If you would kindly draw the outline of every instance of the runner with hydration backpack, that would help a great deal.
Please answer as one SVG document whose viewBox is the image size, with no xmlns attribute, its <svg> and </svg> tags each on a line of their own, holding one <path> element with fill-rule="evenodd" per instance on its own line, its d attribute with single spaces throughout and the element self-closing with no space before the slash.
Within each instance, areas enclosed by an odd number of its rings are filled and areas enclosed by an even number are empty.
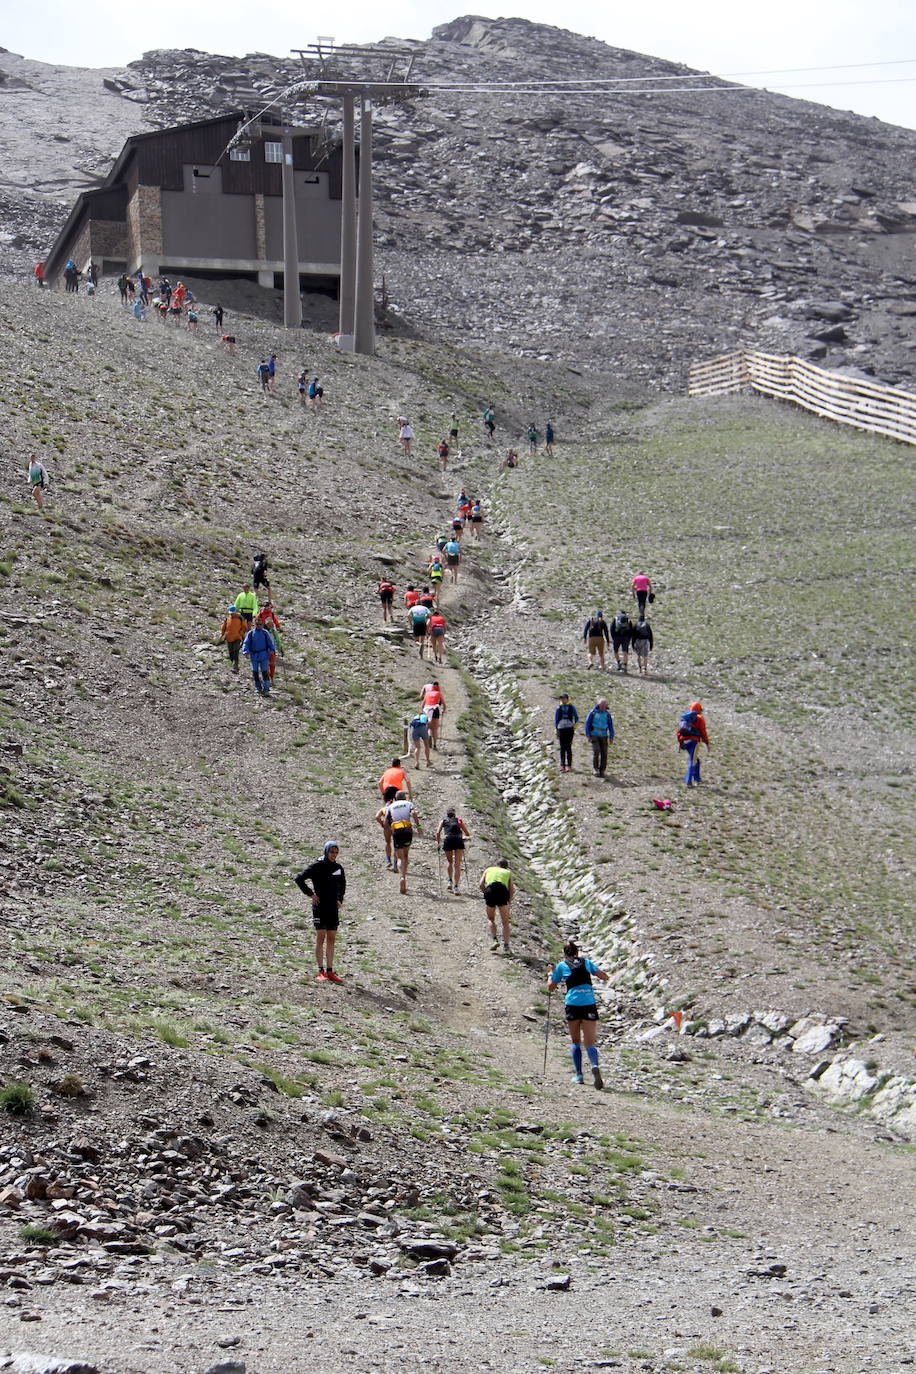
<svg viewBox="0 0 916 1374">
<path fill-rule="evenodd" d="M 432 766 L 428 716 L 422 711 L 414 716 L 407 724 L 409 754 L 414 757 L 415 765 L 419 770 L 421 749 L 425 749 L 426 762 L 428 767 Z"/>
<path fill-rule="evenodd" d="M 449 807 L 436 832 L 436 839 L 446 857 L 448 880 L 447 885 L 448 891 L 459 892 L 461 872 L 465 848 L 465 840 L 470 838 L 470 833 L 463 819 L 457 816 L 455 808 Z"/>
<path fill-rule="evenodd" d="M 571 1052 L 574 1069 L 573 1081 L 584 1084 L 582 1048 L 583 1042 L 590 1063 L 595 1089 L 603 1089 L 603 1080 L 599 1065 L 599 1055 L 596 1043 L 599 1014 L 592 979 L 596 977 L 603 982 L 608 982 L 608 975 L 589 959 L 582 956 L 575 942 L 569 941 L 563 946 L 564 959 L 557 964 L 549 976 L 547 984 L 548 996 L 562 983 L 566 984 L 565 1014 L 572 1044 Z"/>
<path fill-rule="evenodd" d="M 408 619 L 415 643 L 418 647 L 418 652 L 421 660 L 424 656 L 424 650 L 427 640 L 430 611 L 428 607 L 421 604 L 418 600 L 410 609 L 408 613 Z"/>
</svg>

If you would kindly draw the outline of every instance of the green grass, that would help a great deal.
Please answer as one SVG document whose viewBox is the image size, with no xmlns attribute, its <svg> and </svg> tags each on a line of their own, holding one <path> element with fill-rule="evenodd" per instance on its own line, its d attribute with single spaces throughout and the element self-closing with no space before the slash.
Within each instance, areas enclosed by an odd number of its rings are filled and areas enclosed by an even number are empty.
<svg viewBox="0 0 916 1374">
<path fill-rule="evenodd" d="M 739 1366 L 723 1351 L 705 1342 L 689 1347 L 687 1354 L 689 1358 L 708 1364 L 719 1374 L 738 1374 Z"/>
<path fill-rule="evenodd" d="M 44 1248 L 54 1247 L 60 1243 L 60 1238 L 53 1230 L 39 1223 L 25 1223 L 19 1227 L 18 1236 L 25 1244 L 38 1246 Z"/>
<path fill-rule="evenodd" d="M 16 1081 L 5 1085 L 0 1090 L 0 1110 L 10 1115 L 21 1116 L 29 1115 L 34 1111 L 36 1103 L 34 1091 L 30 1084 L 24 1081 Z"/>
</svg>

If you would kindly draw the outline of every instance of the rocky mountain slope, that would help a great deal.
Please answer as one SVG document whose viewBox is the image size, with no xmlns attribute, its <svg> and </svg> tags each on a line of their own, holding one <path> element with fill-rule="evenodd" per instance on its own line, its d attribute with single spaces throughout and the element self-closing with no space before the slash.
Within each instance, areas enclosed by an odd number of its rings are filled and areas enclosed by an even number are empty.
<svg viewBox="0 0 916 1374">
<path fill-rule="evenodd" d="M 0 1024 L 0 1350 L 66 1355 L 103 1374 L 199 1374 L 220 1362 L 257 1374 L 286 1374 L 308 1360 L 324 1369 L 582 1369 L 896 1373 L 909 1361 L 911 1223 L 886 1205 L 911 1187 L 912 926 L 905 861 L 911 846 L 912 703 L 902 656 L 909 521 L 906 451 L 755 399 L 634 401 L 631 385 L 522 358 L 385 333 L 376 359 L 335 355 L 324 330 L 287 336 L 271 322 L 232 311 L 239 353 L 224 354 L 216 336 L 132 320 L 107 282 L 95 300 L 7 287 L 0 326 L 17 337 L 19 366 L 5 392 L 0 577 L 0 910 L 5 936 Z M 463 482 L 487 498 L 485 535 L 443 597 L 450 628 L 444 742 L 431 767 L 410 771 L 427 835 L 417 838 L 406 897 L 384 867 L 375 785 L 431 668 L 379 615 L 375 579 L 415 580 Z M 601 1028 L 607 1091 L 572 1085 L 560 1019 L 543 995 L 543 970 L 572 921 L 613 976 Z M 287 649 L 269 702 L 231 674 L 214 632 L 260 544 L 266 544 Z M 584 615 L 623 604 L 633 569 L 646 565 L 658 586 L 651 678 L 587 670 L 580 640 Z M 315 983 L 308 916 L 290 875 L 333 834 L 351 882 L 340 942 L 341 988 Z M 551 721 L 561 687 L 585 710 L 599 691 L 610 696 L 618 730 L 608 779 L 593 779 L 579 739 L 573 774 L 555 773 Z M 484 863 L 504 851 L 517 877 L 512 958 L 490 955 L 474 884 Z M 673 722 L 697 691 L 705 701 L 715 747 L 699 792 L 681 791 Z M 444 891 L 431 832 L 447 805 L 456 805 L 472 832 L 469 891 Z M 502 443 L 549 407 L 559 429 L 558 458 L 499 473 Z M 52 472 L 44 517 L 26 497 L 23 460 L 34 449 Z M 325 382 L 324 410 L 303 410 L 292 378 L 307 363 Z M 460 456 L 440 475 L 434 448 L 451 413 L 459 415 Z M 276 395 L 261 396 L 253 369 L 268 350 L 280 355 Z M 396 445 L 396 415 L 410 413 L 419 439 L 410 459 Z M 479 404 L 494 399 L 499 447 L 484 442 Z"/>
<path fill-rule="evenodd" d="M 499 84 L 499 90 L 435 91 L 412 106 L 380 109 L 376 122 L 378 263 L 400 316 L 429 335 L 592 368 L 646 385 L 682 388 L 689 361 L 745 344 L 864 370 L 894 384 L 913 386 L 916 213 L 912 176 L 916 133 L 762 91 L 686 93 L 690 70 L 526 20 L 463 17 L 414 44 L 416 80 Z M 258 54 L 240 58 L 185 51 L 154 51 L 118 72 L 77 71 L 0 55 L 5 122 L 2 215 L 6 269 L 22 271 L 43 251 L 75 188 L 104 173 L 126 132 L 197 117 L 272 93 L 303 75 L 299 63 Z M 652 94 L 553 95 L 549 81 L 622 78 L 638 89 L 661 78 Z"/>
</svg>

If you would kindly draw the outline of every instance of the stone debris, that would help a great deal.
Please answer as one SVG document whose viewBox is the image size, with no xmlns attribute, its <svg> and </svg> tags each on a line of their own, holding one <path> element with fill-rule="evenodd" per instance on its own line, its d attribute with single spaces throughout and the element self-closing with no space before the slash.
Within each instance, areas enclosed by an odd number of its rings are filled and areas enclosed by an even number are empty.
<svg viewBox="0 0 916 1374">
<path fill-rule="evenodd" d="M 649 385 L 682 388 L 688 363 L 742 345 L 824 360 L 830 368 L 862 366 L 889 384 L 908 385 L 913 377 L 912 339 L 895 307 L 913 301 L 911 258 L 916 222 L 911 192 L 916 133 L 855 115 L 760 90 L 693 101 L 660 88 L 651 100 L 619 90 L 606 107 L 573 94 L 523 107 L 500 90 L 456 91 L 375 111 L 376 247 L 392 316 L 447 331 L 448 339 L 601 368 L 611 347 L 617 373 Z M 298 62 L 256 54 L 224 56 L 192 50 L 157 49 L 116 71 L 85 72 L 82 108 L 67 91 L 79 139 L 37 145 L 16 106 L 53 93 L 53 68 L 0 54 L 11 133 L 23 125 L 13 158 L 48 190 L 23 194 L 15 185 L 0 193 L 0 265 L 24 273 L 47 249 L 87 176 L 104 176 L 127 133 L 172 125 L 254 102 L 303 76 Z M 505 83 L 592 79 L 691 79 L 689 68 L 525 20 L 463 18 L 438 26 L 428 41 L 413 43 L 416 79 Z M 486 258 L 487 272 L 470 278 L 468 264 Z M 337 112 L 331 107 L 327 133 L 338 137 Z M 448 322 L 441 321 L 441 299 L 450 300 Z"/>
<path fill-rule="evenodd" d="M 0 1369 L 10 1374 L 101 1374 L 95 1365 L 76 1360 L 30 1353 L 18 1353 L 9 1357 L 10 1363 L 0 1355 Z"/>
</svg>

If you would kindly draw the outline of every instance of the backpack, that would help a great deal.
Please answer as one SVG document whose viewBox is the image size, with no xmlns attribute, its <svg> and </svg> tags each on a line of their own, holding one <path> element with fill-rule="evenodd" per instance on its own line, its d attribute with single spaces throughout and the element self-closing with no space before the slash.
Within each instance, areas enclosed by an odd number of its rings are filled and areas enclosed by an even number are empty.
<svg viewBox="0 0 916 1374">
<path fill-rule="evenodd" d="M 416 627 L 426 624 L 429 617 L 429 611 L 427 607 L 417 604 L 411 611 L 411 616 L 412 624 Z"/>
<path fill-rule="evenodd" d="M 588 631 L 589 637 L 603 637 L 603 627 L 605 623 L 602 619 L 593 618 L 589 620 Z"/>
<path fill-rule="evenodd" d="M 566 964 L 569 970 L 569 974 L 564 980 L 568 991 L 575 987 L 592 985 L 592 980 L 585 960 L 580 955 L 566 960 Z"/>
<path fill-rule="evenodd" d="M 679 747 L 684 748 L 688 741 L 700 739 L 696 729 L 697 712 L 688 710 L 684 712 L 678 724 L 676 735 Z"/>
<path fill-rule="evenodd" d="M 308 389 L 308 397 L 313 399 L 317 396 L 318 390 L 317 383 L 313 381 L 309 384 Z"/>
<path fill-rule="evenodd" d="M 616 617 L 614 623 L 618 633 L 622 633 L 632 629 L 628 616 L 621 611 Z"/>
<path fill-rule="evenodd" d="M 443 838 L 447 840 L 457 840 L 462 837 L 462 833 L 460 820 L 456 817 L 445 817 L 442 822 Z"/>
</svg>

